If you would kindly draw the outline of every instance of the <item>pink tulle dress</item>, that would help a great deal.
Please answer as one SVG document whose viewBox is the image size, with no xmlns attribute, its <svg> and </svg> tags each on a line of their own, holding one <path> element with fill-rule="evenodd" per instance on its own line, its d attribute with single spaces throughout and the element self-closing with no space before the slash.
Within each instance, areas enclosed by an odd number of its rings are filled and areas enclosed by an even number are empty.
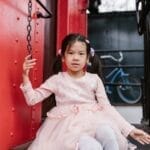
<svg viewBox="0 0 150 150">
<path fill-rule="evenodd" d="M 116 135 L 119 145 L 120 150 L 128 150 L 128 143 L 126 138 L 130 132 L 134 127 L 125 120 L 115 109 L 109 102 L 107 97 L 105 91 L 103 84 L 100 78 L 95 74 L 88 73 L 86 72 L 84 76 L 76 79 L 71 77 L 67 72 L 61 72 L 56 75 L 52 76 L 43 83 L 39 88 L 33 89 L 30 82 L 24 85 L 25 86 L 21 85 L 21 88 L 24 94 L 26 101 L 28 105 L 33 105 L 40 102 L 53 93 L 55 93 L 56 101 L 56 107 L 55 107 L 47 113 L 47 118 L 38 131 L 35 139 L 28 149 L 29 150 L 78 150 L 78 141 L 81 136 L 86 134 L 94 137 L 96 129 L 102 125 L 106 124 L 110 126 L 114 131 Z"/>
</svg>

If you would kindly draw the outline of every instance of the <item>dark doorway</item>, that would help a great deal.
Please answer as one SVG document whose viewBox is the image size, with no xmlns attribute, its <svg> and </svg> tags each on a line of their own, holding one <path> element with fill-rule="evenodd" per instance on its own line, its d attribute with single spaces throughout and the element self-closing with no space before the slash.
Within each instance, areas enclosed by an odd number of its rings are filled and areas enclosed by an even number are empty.
<svg viewBox="0 0 150 150">
<path fill-rule="evenodd" d="M 45 30 L 45 42 L 44 61 L 44 65 L 43 80 L 45 81 L 49 76 L 53 74 L 52 68 L 53 62 L 56 56 L 56 28 L 57 12 L 57 1 L 51 1 L 47 0 L 47 7 L 52 13 L 52 18 L 48 19 L 46 19 Z M 52 95 L 46 100 L 44 100 L 42 107 L 42 116 L 45 118 L 47 111 L 51 109 L 55 104 L 54 97 L 54 95 Z"/>
<path fill-rule="evenodd" d="M 105 80 L 105 85 L 110 87 L 109 88 L 108 95 L 111 102 L 111 103 L 119 105 L 123 105 L 127 104 L 127 105 L 140 103 L 142 93 L 141 90 L 141 78 L 144 74 L 144 43 L 143 36 L 139 36 L 137 30 L 136 15 L 135 11 L 130 11 L 126 12 L 118 12 L 102 13 L 95 15 L 89 15 L 89 19 L 88 24 L 89 22 L 88 33 L 89 37 L 92 46 L 100 57 L 104 55 L 110 55 L 115 57 L 116 58 L 120 58 L 120 52 L 121 52 L 123 56 L 123 60 L 119 63 L 110 59 L 101 59 L 103 66 L 103 73 Z M 119 68 L 123 69 L 123 73 L 129 74 L 131 83 L 132 89 L 138 93 L 137 97 L 133 98 L 133 101 L 129 101 L 130 98 L 136 94 L 130 95 L 129 96 L 129 92 L 124 93 L 123 89 L 119 88 L 120 87 L 124 84 L 121 84 L 122 76 L 116 77 L 114 76 L 113 75 L 111 79 L 106 78 L 113 70 Z M 107 87 L 106 90 L 107 92 Z"/>
</svg>

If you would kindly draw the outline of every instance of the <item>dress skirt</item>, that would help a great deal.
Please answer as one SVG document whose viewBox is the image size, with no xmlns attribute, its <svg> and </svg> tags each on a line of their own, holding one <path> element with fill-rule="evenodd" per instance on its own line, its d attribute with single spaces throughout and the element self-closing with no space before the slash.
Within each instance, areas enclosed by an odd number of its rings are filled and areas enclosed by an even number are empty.
<svg viewBox="0 0 150 150">
<path fill-rule="evenodd" d="M 78 142 L 79 138 L 83 135 L 88 135 L 94 137 L 96 129 L 105 124 L 110 125 L 110 126 L 114 131 L 116 135 L 117 141 L 118 139 L 119 149 L 122 150 L 127 150 L 128 148 L 128 144 L 127 140 L 121 133 L 115 121 L 107 115 L 107 111 L 106 113 L 105 108 L 102 107 L 97 104 L 92 105 L 90 104 L 81 104 L 79 105 L 67 105 L 54 107 L 51 111 L 47 113 L 47 118 L 38 131 L 35 139 L 28 149 L 29 150 L 77 150 L 78 148 Z"/>
</svg>

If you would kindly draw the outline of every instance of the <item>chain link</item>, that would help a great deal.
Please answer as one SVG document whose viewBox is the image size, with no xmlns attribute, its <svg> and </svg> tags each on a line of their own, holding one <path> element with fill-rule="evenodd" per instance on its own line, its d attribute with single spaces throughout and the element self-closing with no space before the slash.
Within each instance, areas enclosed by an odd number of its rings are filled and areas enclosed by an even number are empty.
<svg viewBox="0 0 150 150">
<path fill-rule="evenodd" d="M 32 11 L 32 0 L 29 0 L 28 5 L 28 15 L 27 19 L 28 23 L 27 28 L 27 50 L 29 54 L 32 54 L 32 50 L 31 39 L 32 41 L 31 34 L 32 28 L 31 23 L 32 19 L 31 15 Z"/>
</svg>

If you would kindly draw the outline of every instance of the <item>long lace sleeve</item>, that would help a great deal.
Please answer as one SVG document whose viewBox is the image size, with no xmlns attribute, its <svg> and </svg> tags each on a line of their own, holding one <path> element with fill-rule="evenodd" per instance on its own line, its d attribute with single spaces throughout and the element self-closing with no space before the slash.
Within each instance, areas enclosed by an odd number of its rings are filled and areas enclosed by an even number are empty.
<svg viewBox="0 0 150 150">
<path fill-rule="evenodd" d="M 57 75 L 53 76 L 46 80 L 40 87 L 33 89 L 31 82 L 26 83 L 25 85 L 21 84 L 20 87 L 24 95 L 26 101 L 28 105 L 33 105 L 40 102 L 49 96 L 53 93 L 55 93 L 57 89 L 56 83 L 57 79 L 56 80 L 57 76 L 55 76 Z"/>
<path fill-rule="evenodd" d="M 117 124 L 123 135 L 126 137 L 128 136 L 132 129 L 136 128 L 133 126 L 122 117 L 119 113 L 110 103 L 106 94 L 104 86 L 100 78 L 97 75 L 97 86 L 96 95 L 99 105 L 101 105 L 104 109 L 104 110 L 109 118 L 113 119 Z"/>
</svg>

